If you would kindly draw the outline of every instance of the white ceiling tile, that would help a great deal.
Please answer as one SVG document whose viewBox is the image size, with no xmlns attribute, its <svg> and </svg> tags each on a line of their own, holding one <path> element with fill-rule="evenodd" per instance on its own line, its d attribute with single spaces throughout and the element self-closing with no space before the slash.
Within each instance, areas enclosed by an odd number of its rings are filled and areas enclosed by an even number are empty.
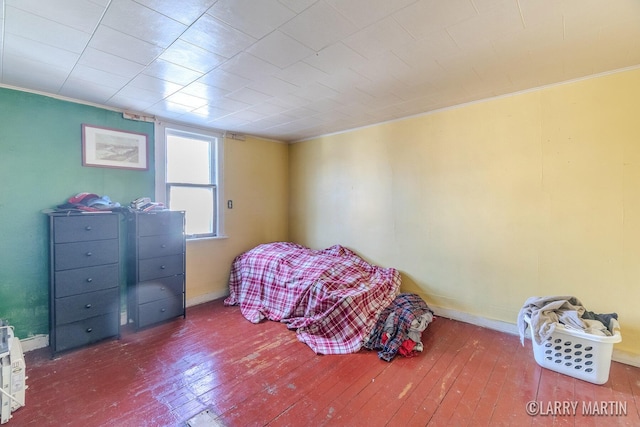
<svg viewBox="0 0 640 427">
<path fill-rule="evenodd" d="M 275 76 L 296 86 L 302 86 L 309 83 L 311 81 L 317 81 L 322 78 L 327 76 L 328 74 L 323 71 L 304 62 L 297 62 L 277 72 Z"/>
<path fill-rule="evenodd" d="M 606 28 L 615 28 L 620 21 L 625 21 L 628 19 L 634 19 L 637 24 L 640 13 L 640 3 L 636 0 L 621 0 L 614 2 L 604 2 L 596 0 L 585 0 L 580 2 L 580 6 L 576 7 L 574 2 L 568 1 L 561 2 L 561 11 L 567 37 L 578 37 L 585 32 L 589 33 L 595 31 Z"/>
<path fill-rule="evenodd" d="M 159 58 L 144 69 L 144 74 L 184 86 L 193 82 L 202 77 L 203 73 L 179 65 Z"/>
<path fill-rule="evenodd" d="M 273 97 L 295 92 L 299 89 L 299 86 L 283 80 L 274 76 L 268 76 L 257 81 L 251 83 L 246 87 L 248 88 L 256 90 Z"/>
<path fill-rule="evenodd" d="M 246 34 L 211 16 L 205 14 L 196 21 L 181 37 L 181 39 L 195 45 L 226 58 L 231 58 L 251 45 L 257 40 Z"/>
<path fill-rule="evenodd" d="M 230 93 L 230 91 L 209 85 L 199 81 L 196 81 L 184 87 L 181 92 L 191 95 L 210 100 L 215 100 L 221 98 Z"/>
<path fill-rule="evenodd" d="M 130 79 L 129 77 L 125 77 L 100 69 L 96 69 L 83 64 L 77 64 L 69 75 L 69 79 L 74 79 L 96 85 L 103 86 L 107 88 L 116 89 L 113 93 L 127 84 Z M 69 87 L 70 83 L 65 86 Z"/>
<path fill-rule="evenodd" d="M 445 1 L 429 0 L 421 0 L 411 5 L 410 5 L 394 14 L 395 19 L 415 38 L 422 38 L 432 33 L 446 28 L 457 23 L 473 17 L 477 16 L 477 12 L 470 0 L 449 0 Z"/>
<path fill-rule="evenodd" d="M 164 94 L 165 97 L 180 90 L 185 86 L 145 74 L 139 74 L 129 82 L 130 86 L 155 92 Z"/>
<path fill-rule="evenodd" d="M 181 0 L 177 1 L 157 0 L 135 0 L 136 2 L 156 11 L 183 24 L 188 25 L 192 24 L 197 19 L 205 13 L 217 0 Z"/>
<path fill-rule="evenodd" d="M 59 90 L 68 75 L 68 70 L 23 57 L 10 54 L 3 54 L 3 69 L 2 73 L 3 83 L 19 87 L 24 87 L 28 84 L 31 89 L 56 94 Z"/>
<path fill-rule="evenodd" d="M 389 79 L 386 82 L 385 87 L 382 87 L 376 82 L 364 79 L 361 79 L 356 86 L 358 90 L 370 95 L 377 99 L 388 99 L 386 100 L 396 99 L 400 100 L 408 93 L 415 93 L 420 87 L 414 84 L 408 85 L 399 80 Z"/>
<path fill-rule="evenodd" d="M 154 104 L 139 97 L 138 96 L 130 97 L 125 96 L 120 93 L 115 93 L 109 100 L 110 104 L 126 111 L 133 112 L 143 112 Z"/>
<path fill-rule="evenodd" d="M 192 95 L 179 91 L 165 98 L 167 101 L 187 106 L 192 109 L 196 109 L 207 105 L 207 99 Z"/>
<path fill-rule="evenodd" d="M 315 102 L 319 100 L 323 100 L 330 97 L 337 97 L 339 94 L 339 92 L 325 85 L 316 82 L 303 86 L 297 94 L 300 96 L 309 100 L 309 104 L 313 104 Z"/>
<path fill-rule="evenodd" d="M 334 9 L 328 5 L 323 1 L 319 1 L 280 27 L 282 31 L 317 52 L 330 45 L 355 32 L 355 27 Z"/>
<path fill-rule="evenodd" d="M 138 63 L 92 48 L 88 47 L 82 54 L 78 63 L 96 69 L 109 70 L 113 73 L 122 76 L 132 78 L 141 72 L 144 68 L 144 66 Z"/>
<path fill-rule="evenodd" d="M 85 48 L 91 35 L 84 32 L 67 26 L 15 8 L 7 6 L 5 12 L 5 21 L 4 32 L 21 36 L 35 41 L 64 49 L 76 53 L 81 53 Z"/>
<path fill-rule="evenodd" d="M 163 100 L 144 110 L 147 111 L 152 112 L 156 115 L 167 117 L 176 117 L 188 113 L 194 109 L 185 105 L 179 104 L 165 100 Z"/>
<path fill-rule="evenodd" d="M 326 75 L 318 80 L 318 82 L 335 90 L 338 92 L 346 92 L 362 84 L 370 83 L 372 81 L 348 68 L 338 70 L 334 73 Z"/>
<path fill-rule="evenodd" d="M 88 0 L 89 2 L 102 6 L 106 8 L 111 0 Z"/>
<path fill-rule="evenodd" d="M 317 97 L 316 97 L 308 104 L 308 108 L 309 108 L 318 112 L 318 114 L 323 113 L 334 110 L 344 104 L 339 103 L 335 98 L 324 97 L 326 98 L 321 98 L 322 93 L 319 93 Z M 331 94 L 328 95 L 331 96 Z"/>
<path fill-rule="evenodd" d="M 396 46 L 404 44 L 414 40 L 410 34 L 392 18 L 388 18 L 382 20 L 376 24 L 363 29 L 345 39 L 344 44 L 366 58 L 371 58 L 380 54 L 385 51 L 392 49 Z"/>
<path fill-rule="evenodd" d="M 260 39 L 294 17 L 295 13 L 276 0 L 263 0 L 259 1 L 251 0 L 218 0 L 207 12 L 208 14 L 215 17 L 237 29 L 257 39 Z"/>
<path fill-rule="evenodd" d="M 640 65 L 640 0 L 447 0 L 180 0 L 5 0 L 0 11 L 0 84 L 62 95 L 115 108 L 128 109 L 183 123 L 272 137 L 288 141 L 380 122 L 493 96 Z"/>
<path fill-rule="evenodd" d="M 471 0 L 474 6 L 479 13 L 484 13 L 492 9 L 496 8 L 503 7 L 509 3 L 514 3 L 514 0 Z M 525 3 L 524 1 L 521 3 Z"/>
<path fill-rule="evenodd" d="M 318 113 L 318 111 L 308 107 L 304 106 L 298 106 L 298 107 L 286 109 L 285 112 L 286 115 L 295 119 L 300 119 L 306 117 L 311 116 Z"/>
<path fill-rule="evenodd" d="M 24 38 L 20 36 L 11 33 L 7 33 L 4 38 L 6 42 L 5 46 L 4 53 L 10 55 L 21 56 L 36 61 L 45 63 L 61 69 L 65 69 L 71 71 L 80 56 L 79 54 L 52 46 L 44 44 L 40 42 Z"/>
<path fill-rule="evenodd" d="M 231 92 L 246 86 L 252 82 L 252 80 L 245 78 L 231 72 L 225 71 L 219 68 L 211 71 L 199 79 L 198 81 L 226 91 Z"/>
<path fill-rule="evenodd" d="M 288 108 L 280 105 L 274 104 L 268 101 L 259 103 L 248 109 L 262 114 L 266 116 L 270 116 L 280 114 L 286 111 Z"/>
<path fill-rule="evenodd" d="M 563 26 L 562 6 L 562 2 L 539 2 L 523 1 L 518 3 L 522 16 L 525 28 L 539 28 L 542 26 Z"/>
<path fill-rule="evenodd" d="M 143 65 L 148 65 L 164 51 L 160 47 L 113 29 L 104 25 L 100 25 L 96 31 L 89 44 L 90 47 Z"/>
<path fill-rule="evenodd" d="M 89 34 L 93 32 L 97 26 L 105 10 L 106 5 L 102 5 L 86 0 L 59 0 L 53 1 L 31 0 L 5 0 L 5 5 L 9 7 L 14 7 L 41 17 Z"/>
<path fill-rule="evenodd" d="M 206 119 L 205 121 L 207 122 L 215 120 L 231 114 L 231 111 L 216 106 L 208 105 L 193 110 L 193 113 L 201 117 Z"/>
<path fill-rule="evenodd" d="M 318 0 L 277 0 L 282 4 L 291 10 L 296 13 L 300 13 L 306 9 Z"/>
<path fill-rule="evenodd" d="M 161 59 L 204 74 L 215 68 L 224 61 L 224 58 L 192 44 L 179 40 L 174 43 L 160 55 Z"/>
<path fill-rule="evenodd" d="M 472 45 L 476 43 L 494 40 L 507 35 L 512 35 L 524 31 L 524 25 L 516 2 L 510 1 L 503 8 L 495 9 L 491 9 L 486 12 L 447 27 L 447 31 L 459 46 L 464 47 Z"/>
<path fill-rule="evenodd" d="M 248 88 L 243 88 L 229 94 L 224 98 L 239 101 L 245 103 L 249 105 L 258 104 L 266 101 L 271 98 L 271 96 L 255 90 Z"/>
<path fill-rule="evenodd" d="M 117 88 L 107 86 L 98 84 L 73 77 L 68 77 L 59 92 L 60 95 L 71 98 L 76 98 L 81 97 L 86 101 L 92 102 L 98 104 L 103 104 L 111 101 L 114 95 L 119 89 Z"/>
<path fill-rule="evenodd" d="M 336 71 L 337 69 L 353 67 L 365 62 L 366 58 L 361 55 L 342 43 L 336 43 L 318 52 L 315 56 L 311 56 L 305 59 L 304 62 L 328 74 Z"/>
<path fill-rule="evenodd" d="M 250 121 L 240 117 L 234 117 L 234 114 L 230 114 L 218 119 L 209 122 L 209 124 L 213 126 L 231 131 L 236 131 L 251 122 Z"/>
<path fill-rule="evenodd" d="M 242 101 L 229 98 L 225 96 L 224 98 L 215 103 L 215 105 L 230 111 L 230 112 L 234 112 L 243 110 L 251 107 L 251 104 Z"/>
<path fill-rule="evenodd" d="M 249 123 L 252 122 L 263 119 L 265 116 L 259 112 L 253 111 L 249 109 L 246 109 L 241 111 L 235 112 L 231 114 L 224 117 L 225 120 L 231 120 L 238 121 L 238 120 Z"/>
<path fill-rule="evenodd" d="M 267 62 L 248 53 L 243 52 L 221 65 L 219 68 L 224 71 L 255 81 L 274 74 L 279 71 L 279 68 Z"/>
<path fill-rule="evenodd" d="M 167 105 L 161 102 L 148 107 L 141 111 L 144 114 L 178 122 L 180 121 L 180 117 L 184 117 L 186 113 L 187 114 L 193 113 L 185 108 L 178 105 Z"/>
<path fill-rule="evenodd" d="M 411 67 L 408 65 L 397 56 L 391 52 L 386 53 L 375 57 L 353 67 L 353 70 L 371 80 L 384 82 L 393 80 L 402 79 L 403 76 L 411 72 Z"/>
<path fill-rule="evenodd" d="M 147 106 L 152 105 L 166 98 L 166 95 L 161 91 L 155 91 L 144 89 L 131 85 L 127 85 L 123 87 L 118 91 L 117 95 L 123 98 L 134 99 L 140 100 L 142 102 L 147 104 Z"/>
<path fill-rule="evenodd" d="M 314 52 L 299 42 L 279 31 L 274 31 L 257 42 L 248 49 L 247 52 L 272 64 L 280 68 L 285 68 L 302 59 L 310 55 L 314 54 Z"/>
<path fill-rule="evenodd" d="M 152 44 L 165 48 L 169 46 L 175 40 L 186 30 L 187 26 L 172 19 L 162 14 L 131 0 L 112 0 L 110 5 L 102 20 L 101 25 L 105 25 L 129 35 Z M 146 25 L 139 25 L 142 21 Z"/>
<path fill-rule="evenodd" d="M 392 52 L 410 66 L 419 69 L 424 69 L 427 73 L 431 69 L 433 64 L 439 59 L 460 54 L 460 49 L 453 40 L 447 31 L 441 30 L 432 33 L 420 39 L 399 45 Z"/>
<path fill-rule="evenodd" d="M 415 2 L 417 0 L 396 0 L 392 1 L 386 0 L 326 0 L 326 2 L 336 9 L 344 16 L 356 25 L 357 28 L 362 28 L 378 22 L 398 11 Z"/>
</svg>

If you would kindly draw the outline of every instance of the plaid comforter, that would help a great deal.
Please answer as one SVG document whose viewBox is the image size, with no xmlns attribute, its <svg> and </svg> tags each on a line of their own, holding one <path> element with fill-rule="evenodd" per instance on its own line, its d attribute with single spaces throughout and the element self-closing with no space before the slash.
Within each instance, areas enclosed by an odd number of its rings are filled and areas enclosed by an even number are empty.
<svg viewBox="0 0 640 427">
<path fill-rule="evenodd" d="M 230 296 L 224 300 L 225 305 L 239 305 L 242 313 L 250 322 L 257 323 L 264 319 L 284 322 L 291 329 L 295 329 L 299 340 L 307 344 L 318 354 L 346 354 L 358 351 L 375 324 L 379 313 L 391 303 L 399 292 L 400 284 L 400 274 L 396 269 L 373 266 L 348 249 L 339 245 L 322 250 L 314 250 L 293 243 L 279 242 L 261 245 L 237 257 L 233 263 L 229 282 Z"/>
</svg>

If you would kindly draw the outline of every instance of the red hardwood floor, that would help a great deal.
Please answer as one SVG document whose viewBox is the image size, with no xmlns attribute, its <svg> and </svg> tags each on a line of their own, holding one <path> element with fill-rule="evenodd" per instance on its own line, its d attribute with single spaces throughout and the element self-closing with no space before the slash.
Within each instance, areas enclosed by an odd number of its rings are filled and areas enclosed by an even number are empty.
<svg viewBox="0 0 640 427">
<path fill-rule="evenodd" d="M 379 360 L 375 352 L 364 351 L 350 355 L 316 355 L 282 324 L 270 321 L 255 325 L 245 320 L 237 307 L 225 307 L 220 300 L 188 308 L 186 319 L 179 318 L 167 323 L 137 332 L 123 330 L 121 339 L 107 341 L 51 359 L 47 348 L 26 353 L 28 381 L 27 405 L 14 413 L 7 426 L 184 426 L 189 419 L 206 409 L 217 415 L 220 426 L 533 426 L 561 425 L 580 426 L 640 425 L 640 369 L 613 362 L 609 382 L 599 386 L 541 368 L 534 362 L 530 341 L 521 347 L 518 337 L 443 318 L 435 320 L 423 335 L 425 351 L 415 358 L 398 357 L 390 363 Z M 612 415 L 585 413 L 583 406 L 607 404 Z M 527 414 L 527 403 L 531 401 L 542 403 L 542 413 L 532 416 Z M 548 411 L 562 404 L 561 410 Z"/>
</svg>

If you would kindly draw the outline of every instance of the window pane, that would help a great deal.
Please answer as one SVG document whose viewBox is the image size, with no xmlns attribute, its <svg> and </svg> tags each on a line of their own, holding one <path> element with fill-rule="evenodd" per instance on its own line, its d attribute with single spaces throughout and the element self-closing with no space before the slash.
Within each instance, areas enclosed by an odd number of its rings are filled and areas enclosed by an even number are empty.
<svg viewBox="0 0 640 427">
<path fill-rule="evenodd" d="M 170 200 L 170 205 L 172 210 L 184 210 L 186 213 L 186 234 L 190 235 L 211 234 L 216 234 L 214 221 L 215 205 L 215 187 L 188 187 L 171 185 L 169 194 Z"/>
<path fill-rule="evenodd" d="M 167 182 L 183 183 L 210 184 L 212 175 L 210 167 L 211 163 L 211 142 L 205 140 L 188 138 L 169 134 L 166 141 L 167 159 Z"/>
</svg>

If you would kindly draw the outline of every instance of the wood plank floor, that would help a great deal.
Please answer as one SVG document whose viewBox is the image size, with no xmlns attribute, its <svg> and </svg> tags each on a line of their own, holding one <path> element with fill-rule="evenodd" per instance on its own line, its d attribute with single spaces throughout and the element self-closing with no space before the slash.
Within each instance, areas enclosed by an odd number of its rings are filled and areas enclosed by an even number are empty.
<svg viewBox="0 0 640 427">
<path fill-rule="evenodd" d="M 350 355 L 316 355 L 282 324 L 270 321 L 255 325 L 245 320 L 237 307 L 225 307 L 220 300 L 189 308 L 186 317 L 138 332 L 124 330 L 121 339 L 107 341 L 51 359 L 47 348 L 26 353 L 28 381 L 27 405 L 14 412 L 7 426 L 184 426 L 186 421 L 206 409 L 217 416 L 220 426 L 535 426 L 559 425 L 580 426 L 640 425 L 640 369 L 613 362 L 609 382 L 599 386 L 541 368 L 534 362 L 530 341 L 521 347 L 518 337 L 443 318 L 437 318 L 423 334 L 425 352 L 414 358 L 397 357 L 390 363 L 380 360 L 375 352 L 364 351 Z M 595 403 L 607 407 L 609 413 L 596 415 L 582 407 Z M 541 413 L 534 416 L 526 414 L 529 401 L 542 403 Z"/>
</svg>

